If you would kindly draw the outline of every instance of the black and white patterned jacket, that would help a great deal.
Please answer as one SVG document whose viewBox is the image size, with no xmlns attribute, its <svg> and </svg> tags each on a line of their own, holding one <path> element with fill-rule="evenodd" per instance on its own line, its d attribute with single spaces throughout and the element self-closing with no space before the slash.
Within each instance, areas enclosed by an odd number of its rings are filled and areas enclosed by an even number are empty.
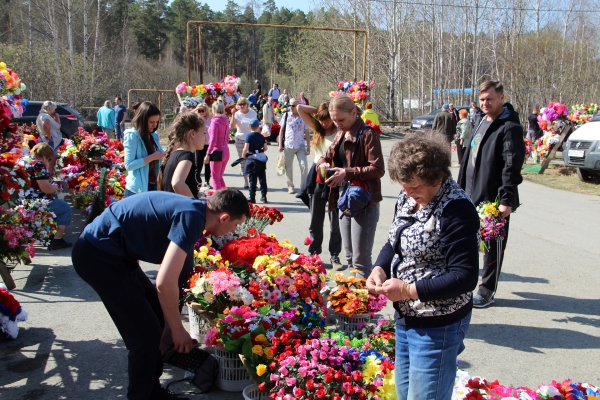
<svg viewBox="0 0 600 400">
<path fill-rule="evenodd" d="M 396 278 L 408 283 L 416 283 L 419 299 L 395 302 L 394 306 L 405 324 L 423 327 L 443 326 L 457 321 L 469 313 L 472 307 L 472 291 L 477 283 L 479 258 L 478 249 L 479 219 L 474 204 L 450 176 L 441 186 L 440 190 L 426 206 L 416 212 L 411 213 L 417 203 L 401 191 L 397 201 L 394 220 L 389 232 L 388 240 L 382 249 L 375 265 L 381 266 L 386 272 L 388 278 Z"/>
</svg>

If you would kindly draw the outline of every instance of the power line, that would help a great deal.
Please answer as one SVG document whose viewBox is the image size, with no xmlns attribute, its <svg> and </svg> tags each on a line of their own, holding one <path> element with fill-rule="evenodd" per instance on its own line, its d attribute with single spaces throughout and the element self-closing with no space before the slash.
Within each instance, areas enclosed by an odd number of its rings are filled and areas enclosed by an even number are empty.
<svg viewBox="0 0 600 400">
<path fill-rule="evenodd" d="M 370 2 L 391 3 L 416 6 L 439 7 L 464 8 L 465 9 L 474 9 L 478 8 L 484 10 L 513 11 L 522 11 L 545 12 L 561 12 L 584 13 L 600 13 L 598 9 L 594 10 L 572 9 L 539 9 L 528 7 L 509 7 L 487 6 L 478 7 L 471 4 L 470 5 L 456 4 L 446 4 L 428 3 L 400 0 L 366 0 Z"/>
</svg>

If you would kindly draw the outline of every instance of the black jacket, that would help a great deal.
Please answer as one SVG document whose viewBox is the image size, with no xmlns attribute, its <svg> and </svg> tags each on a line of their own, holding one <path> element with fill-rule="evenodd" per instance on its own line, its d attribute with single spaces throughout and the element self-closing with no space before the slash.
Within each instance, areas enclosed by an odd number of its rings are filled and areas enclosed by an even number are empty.
<svg viewBox="0 0 600 400">
<path fill-rule="evenodd" d="M 483 201 L 494 201 L 498 196 L 500 205 L 510 206 L 513 211 L 519 206 L 519 199 L 517 186 L 523 181 L 521 173 L 525 155 L 525 149 L 523 139 L 523 130 L 516 112 L 504 108 L 503 113 L 493 121 L 479 145 L 474 172 L 472 191 L 469 195 L 476 206 Z M 464 190 L 466 186 L 467 165 L 470 161 L 472 146 L 467 146 L 464 153 L 458 178 L 458 183 Z M 477 128 L 473 133 L 473 138 L 476 134 Z"/>
</svg>

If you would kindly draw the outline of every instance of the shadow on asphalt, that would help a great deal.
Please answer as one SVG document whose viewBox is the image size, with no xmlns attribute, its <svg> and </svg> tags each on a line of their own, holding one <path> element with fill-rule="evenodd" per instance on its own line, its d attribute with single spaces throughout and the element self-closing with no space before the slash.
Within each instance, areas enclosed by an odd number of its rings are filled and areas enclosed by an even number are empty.
<svg viewBox="0 0 600 400">
<path fill-rule="evenodd" d="M 125 375 L 127 359 L 123 357 L 124 347 L 120 340 L 115 344 L 95 340 L 87 341 L 69 341 L 57 340 L 52 328 L 27 328 L 27 335 L 20 335 L 18 340 L 10 341 L 4 339 L 0 340 L 0 363 L 5 367 L 0 376 L 0 385 L 3 394 L 6 398 L 35 400 L 48 398 L 56 395 L 56 383 L 61 386 L 61 398 L 82 399 L 101 399 L 122 397 L 125 392 L 124 387 L 128 383 Z M 115 368 L 98 371 L 98 365 L 110 365 Z M 27 382 L 14 385 L 25 378 Z M 48 370 L 48 365 L 54 365 Z M 13 385 L 17 387 L 6 387 Z M 53 362 L 49 362 L 50 357 Z"/>
<path fill-rule="evenodd" d="M 572 322 L 580 324 L 597 328 L 600 328 L 600 319 L 581 317 L 577 316 L 579 317 L 569 317 L 562 319 L 553 319 L 553 321 L 563 323 L 568 323 Z"/>
<path fill-rule="evenodd" d="M 598 349 L 600 346 L 600 339 L 599 337 L 567 329 L 547 328 L 536 326 L 523 326 L 500 324 L 472 324 L 470 326 L 467 338 L 473 340 L 477 340 L 494 345 L 532 353 L 544 353 L 548 350 L 559 349 Z M 506 301 L 502 299 L 502 304 Z"/>
<path fill-rule="evenodd" d="M 513 292 L 514 295 L 522 297 L 524 299 L 504 299 L 498 300 L 494 303 L 494 307 L 512 308 L 519 309 L 527 309 L 539 311 L 561 312 L 568 314 L 575 313 L 585 315 L 596 315 L 600 316 L 600 299 L 579 299 L 566 296 L 561 296 L 548 294 L 524 292 Z"/>
<path fill-rule="evenodd" d="M 544 278 L 534 277 L 522 276 L 520 275 L 503 272 L 501 274 L 501 281 L 509 281 L 527 283 L 539 283 L 548 284 L 550 283 L 548 279 Z"/>
</svg>

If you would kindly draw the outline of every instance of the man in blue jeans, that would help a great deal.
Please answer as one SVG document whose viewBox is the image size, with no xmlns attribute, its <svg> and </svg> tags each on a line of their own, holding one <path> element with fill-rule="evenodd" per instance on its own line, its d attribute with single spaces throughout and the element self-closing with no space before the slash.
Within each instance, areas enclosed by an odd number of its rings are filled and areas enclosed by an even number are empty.
<svg viewBox="0 0 600 400">
<path fill-rule="evenodd" d="M 117 140 L 122 140 L 122 134 L 125 129 L 125 123 L 126 107 L 122 103 L 122 98 L 117 96 L 115 99 L 115 105 L 114 109 L 115 119 L 115 134 Z"/>
</svg>

